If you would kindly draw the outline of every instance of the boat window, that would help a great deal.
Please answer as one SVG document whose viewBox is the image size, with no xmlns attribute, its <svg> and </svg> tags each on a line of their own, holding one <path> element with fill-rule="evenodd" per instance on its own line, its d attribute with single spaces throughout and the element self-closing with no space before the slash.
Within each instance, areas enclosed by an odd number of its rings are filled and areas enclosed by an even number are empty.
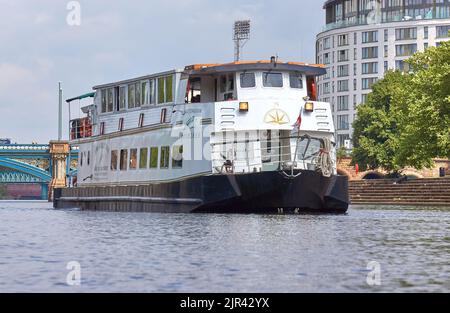
<svg viewBox="0 0 450 313">
<path fill-rule="evenodd" d="M 155 90 L 156 84 L 154 79 L 151 79 L 149 82 L 149 104 L 155 104 L 156 98 L 156 88 Z"/>
<path fill-rule="evenodd" d="M 103 113 L 107 112 L 107 90 L 101 90 L 101 112 Z"/>
<path fill-rule="evenodd" d="M 161 147 L 161 155 L 160 164 L 160 168 L 165 169 L 169 168 L 169 167 L 170 147 L 168 146 L 163 146 L 165 147 Z"/>
<path fill-rule="evenodd" d="M 137 169 L 137 149 L 131 149 L 130 152 L 130 162 L 129 166 L 130 170 L 133 170 Z"/>
<path fill-rule="evenodd" d="M 148 165 L 148 148 L 141 148 L 140 151 L 139 165 L 139 169 L 146 169 Z"/>
<path fill-rule="evenodd" d="M 219 84 L 220 84 L 219 88 L 221 95 L 222 98 L 223 96 L 223 101 L 227 101 L 234 100 L 234 95 L 235 83 L 234 74 L 230 74 L 228 75 L 222 75 L 220 78 Z"/>
<path fill-rule="evenodd" d="M 80 163 L 81 168 L 83 165 L 83 154 L 84 153 L 80 152 L 80 157 L 79 155 Z"/>
<path fill-rule="evenodd" d="M 183 146 L 173 146 L 172 155 L 172 168 L 182 168 L 183 164 Z"/>
<path fill-rule="evenodd" d="M 234 87 L 235 83 L 234 76 L 235 75 L 232 74 L 228 75 L 228 86 L 227 91 L 234 91 L 235 88 Z"/>
<path fill-rule="evenodd" d="M 170 76 L 162 77 L 158 78 L 158 104 L 167 103 L 173 102 L 173 77 L 171 74 Z"/>
<path fill-rule="evenodd" d="M 253 73 L 244 73 L 240 75 L 240 84 L 241 88 L 251 88 L 256 87 L 256 83 L 255 74 Z"/>
<path fill-rule="evenodd" d="M 126 149 L 122 149 L 120 152 L 120 169 L 121 171 L 125 171 L 127 170 L 128 156 L 128 150 Z"/>
<path fill-rule="evenodd" d="M 88 151 L 87 154 L 87 164 L 89 167 L 90 163 L 90 151 Z"/>
<path fill-rule="evenodd" d="M 201 101 L 201 78 L 191 78 L 193 79 L 189 79 L 189 82 L 187 88 L 187 94 L 186 103 L 200 103 Z"/>
<path fill-rule="evenodd" d="M 141 84 L 141 104 L 144 105 L 148 105 L 149 103 L 149 81 L 142 81 Z"/>
<path fill-rule="evenodd" d="M 225 93 L 227 90 L 226 91 L 227 83 L 227 77 L 225 76 L 221 76 L 220 79 L 220 91 L 221 93 Z"/>
<path fill-rule="evenodd" d="M 135 107 L 137 108 L 141 106 L 142 102 L 141 96 L 142 94 L 141 89 L 141 85 L 140 83 L 136 83 L 135 86 L 135 93 L 136 91 L 135 100 Z"/>
<path fill-rule="evenodd" d="M 112 150 L 111 153 L 111 169 L 112 171 L 116 171 L 118 168 L 118 151 L 116 150 Z"/>
<path fill-rule="evenodd" d="M 127 87 L 123 86 L 119 88 L 119 111 L 127 109 L 126 108 L 126 88 Z"/>
<path fill-rule="evenodd" d="M 282 73 L 276 73 L 266 72 L 264 73 L 263 74 L 263 86 L 266 87 L 275 87 L 280 88 L 278 87 L 283 87 L 283 77 Z"/>
<path fill-rule="evenodd" d="M 158 168 L 158 160 L 159 148 L 157 147 L 151 147 L 150 150 L 150 168 L 153 169 Z"/>
<path fill-rule="evenodd" d="M 114 108 L 114 89 L 112 88 L 108 88 L 107 93 L 108 98 L 107 101 L 107 110 L 108 112 L 112 112 Z"/>
<path fill-rule="evenodd" d="M 295 73 L 291 73 L 290 76 L 290 87 L 296 89 L 303 89 L 303 77 L 301 74 Z"/>
<path fill-rule="evenodd" d="M 322 147 L 322 141 L 318 139 L 313 138 L 303 137 L 298 144 L 297 150 L 298 152 L 298 156 L 297 156 L 299 160 L 306 160 L 311 159 L 319 155 L 320 154 L 320 150 Z"/>
<path fill-rule="evenodd" d="M 128 87 L 128 108 L 130 109 L 135 108 L 135 84 L 129 84 Z"/>
</svg>

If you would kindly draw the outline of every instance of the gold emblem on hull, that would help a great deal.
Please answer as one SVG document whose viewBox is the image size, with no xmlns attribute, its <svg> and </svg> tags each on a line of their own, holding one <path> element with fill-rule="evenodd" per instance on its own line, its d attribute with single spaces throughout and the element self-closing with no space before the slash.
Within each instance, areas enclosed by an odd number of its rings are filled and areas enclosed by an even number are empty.
<svg viewBox="0 0 450 313">
<path fill-rule="evenodd" d="M 290 123 L 290 120 L 288 114 L 284 111 L 278 108 L 275 108 L 271 110 L 265 115 L 264 122 L 268 124 L 279 125 L 285 125 Z"/>
</svg>

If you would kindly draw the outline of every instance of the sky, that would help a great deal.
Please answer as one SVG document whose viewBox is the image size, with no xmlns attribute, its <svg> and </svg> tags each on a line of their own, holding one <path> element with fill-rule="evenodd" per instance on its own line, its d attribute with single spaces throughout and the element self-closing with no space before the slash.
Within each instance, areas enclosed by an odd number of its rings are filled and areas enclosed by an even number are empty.
<svg viewBox="0 0 450 313">
<path fill-rule="evenodd" d="M 45 143 L 58 137 L 58 82 L 62 81 L 65 99 L 92 91 L 92 87 L 96 85 L 178 68 L 197 63 L 216 63 L 233 61 L 234 49 L 232 38 L 232 27 L 235 20 L 248 19 L 252 21 L 251 39 L 244 48 L 243 60 L 269 59 L 274 54 L 284 61 L 300 61 L 314 63 L 315 36 L 324 26 L 323 1 L 299 0 L 229 0 L 225 1 L 209 0 L 79 0 L 79 25 L 72 25 L 77 21 L 71 1 L 65 0 L 0 0 L 0 138 L 9 138 L 18 143 Z M 64 102 L 64 137 L 67 138 L 68 109 Z"/>
</svg>

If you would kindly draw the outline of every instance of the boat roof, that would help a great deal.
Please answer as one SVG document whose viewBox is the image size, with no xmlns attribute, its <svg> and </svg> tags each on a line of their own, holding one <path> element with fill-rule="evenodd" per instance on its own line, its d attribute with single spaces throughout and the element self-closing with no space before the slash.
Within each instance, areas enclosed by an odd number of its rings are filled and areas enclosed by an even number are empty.
<svg viewBox="0 0 450 313">
<path fill-rule="evenodd" d="M 242 61 L 220 64 L 198 64 L 187 66 L 185 70 L 188 74 L 193 75 L 217 74 L 221 73 L 242 71 L 261 70 L 268 70 L 272 71 L 274 70 L 291 71 L 302 72 L 308 75 L 323 75 L 327 73 L 324 65 L 318 64 L 310 64 L 299 62 L 274 62 L 266 60 L 261 61 Z"/>
<path fill-rule="evenodd" d="M 184 72 L 189 75 L 210 75 L 242 71 L 261 70 L 273 71 L 274 70 L 301 72 L 307 75 L 312 75 L 314 76 L 326 74 L 325 66 L 320 64 L 310 64 L 299 62 L 273 62 L 269 60 L 263 60 L 259 61 L 241 61 L 228 63 L 206 64 L 197 64 L 186 66 Z M 173 70 L 170 71 L 143 76 L 120 81 L 94 86 L 93 89 L 96 90 L 126 84 L 137 81 L 152 78 L 168 75 L 178 72 L 183 72 L 183 70 Z M 69 99 L 72 100 L 79 98 Z"/>
</svg>

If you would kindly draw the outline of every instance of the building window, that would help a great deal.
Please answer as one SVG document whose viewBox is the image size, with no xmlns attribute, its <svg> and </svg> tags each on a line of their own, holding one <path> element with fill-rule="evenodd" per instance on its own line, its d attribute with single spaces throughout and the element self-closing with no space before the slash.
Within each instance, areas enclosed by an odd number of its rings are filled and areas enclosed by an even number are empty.
<svg viewBox="0 0 450 313">
<path fill-rule="evenodd" d="M 363 103 L 363 104 L 367 102 L 368 98 L 368 94 L 362 94 L 361 97 L 361 103 Z"/>
<path fill-rule="evenodd" d="M 373 62 L 369 63 L 363 63 L 362 66 L 362 74 L 374 74 L 378 73 L 378 63 L 376 62 Z"/>
<path fill-rule="evenodd" d="M 161 151 L 160 166 L 161 169 L 168 169 L 169 167 L 170 151 L 170 147 L 168 146 L 163 146 L 165 147 L 161 147 Z"/>
<path fill-rule="evenodd" d="M 330 53 L 325 53 L 323 56 L 323 63 L 326 64 L 330 64 Z"/>
<path fill-rule="evenodd" d="M 362 81 L 362 89 L 365 90 L 371 89 L 372 85 L 379 79 L 375 78 L 363 78 Z"/>
<path fill-rule="evenodd" d="M 173 77 L 171 74 L 170 76 L 162 77 L 158 78 L 158 104 L 166 103 L 170 103 L 173 102 Z"/>
<path fill-rule="evenodd" d="M 349 65 L 341 65 L 337 67 L 337 76 L 340 77 L 345 77 L 349 76 Z"/>
<path fill-rule="evenodd" d="M 348 81 L 349 80 L 341 80 L 339 81 L 338 82 L 338 86 L 337 91 L 340 92 L 347 91 L 349 90 Z"/>
<path fill-rule="evenodd" d="M 396 70 L 402 71 L 403 72 L 408 73 L 412 71 L 412 68 L 409 63 L 408 63 L 403 60 L 397 60 L 395 63 Z"/>
<path fill-rule="evenodd" d="M 141 148 L 140 151 L 139 165 L 139 169 L 146 169 L 148 165 L 148 148 Z"/>
<path fill-rule="evenodd" d="M 369 43 L 378 42 L 378 31 L 369 31 L 367 32 L 363 32 L 362 35 L 362 43 Z"/>
<path fill-rule="evenodd" d="M 384 61 L 384 72 L 387 72 L 388 70 L 388 61 Z"/>
<path fill-rule="evenodd" d="M 429 37 L 429 30 L 428 26 L 425 26 L 424 29 L 424 39 L 428 39 Z"/>
<path fill-rule="evenodd" d="M 396 45 L 396 56 L 410 56 L 417 52 L 417 44 L 408 44 L 404 45 Z"/>
<path fill-rule="evenodd" d="M 129 168 L 130 170 L 134 170 L 137 169 L 137 160 L 138 154 L 137 149 L 131 149 L 130 152 L 130 157 Z"/>
<path fill-rule="evenodd" d="M 172 153 L 172 168 L 182 168 L 183 164 L 183 146 L 173 146 Z"/>
<path fill-rule="evenodd" d="M 338 62 L 342 62 L 350 60 L 349 59 L 349 51 L 348 49 L 346 50 L 339 50 L 338 53 Z"/>
<path fill-rule="evenodd" d="M 365 47 L 367 48 L 362 48 L 362 59 L 378 58 L 378 47 Z"/>
<path fill-rule="evenodd" d="M 324 83 L 323 86 L 323 94 L 329 94 L 330 92 L 330 83 L 328 82 L 326 83 Z"/>
<path fill-rule="evenodd" d="M 150 168 L 152 169 L 154 169 L 158 168 L 158 164 L 159 148 L 157 147 L 151 147 L 150 150 Z"/>
<path fill-rule="evenodd" d="M 337 99 L 337 110 L 340 111 L 346 111 L 348 110 L 349 96 L 347 95 L 345 96 L 338 96 Z"/>
<path fill-rule="evenodd" d="M 253 73 L 244 73 L 240 75 L 240 84 L 241 88 L 252 88 L 256 87 L 256 83 L 255 74 Z"/>
<path fill-rule="evenodd" d="M 348 36 L 349 38 L 348 34 L 342 34 L 344 35 L 339 35 L 338 38 L 338 46 L 347 46 L 349 43 Z"/>
<path fill-rule="evenodd" d="M 387 42 L 388 42 L 388 37 L 389 39 L 388 34 L 388 29 L 385 29 L 384 32 L 384 41 Z"/>
<path fill-rule="evenodd" d="M 396 40 L 408 40 L 417 39 L 417 28 L 402 28 L 394 30 L 396 31 Z"/>
<path fill-rule="evenodd" d="M 324 50 L 329 49 L 330 49 L 331 46 L 330 41 L 331 43 L 330 38 L 331 37 L 328 37 L 324 39 L 323 42 L 323 48 Z"/>
<path fill-rule="evenodd" d="M 111 153 L 111 157 L 110 168 L 112 171 L 116 171 L 118 168 L 118 151 L 116 150 L 112 150 Z"/>
<path fill-rule="evenodd" d="M 345 142 L 348 140 L 350 140 L 350 138 L 349 134 L 342 134 L 344 135 L 339 135 L 337 136 L 338 142 L 338 146 L 341 147 L 345 147 Z"/>
<path fill-rule="evenodd" d="M 127 170 L 128 158 L 128 150 L 126 149 L 122 149 L 120 152 L 120 171 L 125 171 Z"/>
<path fill-rule="evenodd" d="M 337 124 L 338 130 L 348 130 L 349 128 L 349 116 L 347 115 L 338 115 L 337 118 Z"/>
<path fill-rule="evenodd" d="M 445 25 L 447 26 L 437 26 L 436 29 L 436 37 L 439 38 L 446 38 L 450 37 L 449 33 L 450 29 L 450 25 Z"/>
<path fill-rule="evenodd" d="M 388 56 L 388 50 L 389 52 L 388 47 L 386 44 L 384 47 L 384 57 L 387 58 Z"/>
</svg>

